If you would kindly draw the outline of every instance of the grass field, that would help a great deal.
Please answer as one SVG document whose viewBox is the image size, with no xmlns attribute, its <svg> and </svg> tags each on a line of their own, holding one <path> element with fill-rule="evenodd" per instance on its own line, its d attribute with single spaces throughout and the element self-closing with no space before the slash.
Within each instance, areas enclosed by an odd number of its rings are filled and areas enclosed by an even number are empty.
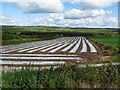
<svg viewBox="0 0 120 90">
<path fill-rule="evenodd" d="M 96 42 L 100 43 L 101 45 L 101 43 L 106 46 L 110 48 L 108 49 L 110 53 L 112 56 L 110 60 L 113 62 L 120 62 L 119 57 L 120 57 L 119 54 L 120 49 L 119 42 L 119 38 L 118 33 L 110 33 L 108 36 L 107 34 L 103 36 L 104 35 L 95 35 L 91 37 L 87 37 L 89 38 Z"/>
<path fill-rule="evenodd" d="M 92 36 L 94 37 L 90 37 L 95 41 L 100 42 L 106 45 L 109 45 L 113 47 L 118 47 L 118 36 L 108 36 L 110 37 L 106 36 Z"/>
</svg>

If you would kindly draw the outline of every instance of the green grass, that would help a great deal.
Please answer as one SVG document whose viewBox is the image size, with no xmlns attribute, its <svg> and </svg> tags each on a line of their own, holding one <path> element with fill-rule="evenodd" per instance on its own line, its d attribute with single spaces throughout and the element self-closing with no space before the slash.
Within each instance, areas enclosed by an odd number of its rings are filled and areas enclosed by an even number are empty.
<svg viewBox="0 0 120 90">
<path fill-rule="evenodd" d="M 120 59 L 119 50 L 120 48 L 118 43 L 119 41 L 118 34 L 117 33 L 115 34 L 113 33 L 109 35 L 105 34 L 107 35 L 98 35 L 100 34 L 96 35 L 92 36 L 93 37 L 88 37 L 94 41 L 99 42 L 97 43 L 101 43 L 106 46 L 107 46 L 111 47 L 108 49 L 111 56 L 111 58 L 108 62 L 110 61 L 115 62 L 120 62 L 119 57 Z"/>
<path fill-rule="evenodd" d="M 107 66 L 103 66 L 98 68 L 99 67 L 91 67 L 87 66 L 86 68 L 81 68 L 76 66 L 78 65 L 64 65 L 56 69 L 55 69 L 52 67 L 49 69 L 40 70 L 40 67 L 39 70 L 33 70 L 28 68 L 26 69 L 19 70 L 15 70 L 4 72 L 2 73 L 3 77 L 2 80 L 3 88 L 18 88 L 23 89 L 23 88 L 26 90 L 26 89 L 37 88 L 95 88 L 93 87 L 102 88 L 118 88 L 120 84 L 119 85 L 120 79 L 119 80 L 120 72 L 120 66 L 113 66 L 110 62 Z"/>
<path fill-rule="evenodd" d="M 108 36 L 110 37 L 106 36 L 92 36 L 94 37 L 90 37 L 95 41 L 100 42 L 106 45 L 108 45 L 114 47 L 118 47 L 118 37 L 116 36 Z"/>
<path fill-rule="evenodd" d="M 33 35 L 21 35 L 9 34 L 3 33 L 2 40 L 2 45 L 11 45 L 23 43 L 37 41 L 47 40 L 54 39 L 61 37 L 61 35 L 53 34 L 47 34 Z M 10 37 L 9 38 L 9 36 L 10 36 Z"/>
<path fill-rule="evenodd" d="M 29 42 L 38 41 L 48 40 L 58 38 L 61 36 L 53 35 L 39 35 L 38 37 L 36 36 L 18 36 L 17 38 L 17 34 L 15 38 L 13 38 L 12 34 L 11 37 L 12 38 L 6 39 L 3 37 L 1 37 L 5 39 L 2 39 L 2 45 L 13 45 L 23 43 Z"/>
</svg>

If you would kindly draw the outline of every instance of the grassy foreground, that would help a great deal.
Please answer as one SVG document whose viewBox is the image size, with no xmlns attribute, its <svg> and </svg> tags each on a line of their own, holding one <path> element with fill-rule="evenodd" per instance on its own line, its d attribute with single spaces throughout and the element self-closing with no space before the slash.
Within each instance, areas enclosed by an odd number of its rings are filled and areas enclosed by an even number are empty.
<svg viewBox="0 0 120 90">
<path fill-rule="evenodd" d="M 40 68 L 37 70 L 30 69 L 28 68 L 19 70 L 15 70 L 4 72 L 3 70 L 2 74 L 3 78 L 2 77 L 3 88 L 18 88 L 26 90 L 30 90 L 32 88 L 119 88 L 120 86 L 120 65 L 113 66 L 110 62 L 107 66 L 97 67 L 93 67 L 87 66 L 86 68 L 80 67 L 79 67 L 76 65 L 64 65 L 60 67 L 55 69 L 52 67 L 49 69 L 40 70 Z"/>
</svg>

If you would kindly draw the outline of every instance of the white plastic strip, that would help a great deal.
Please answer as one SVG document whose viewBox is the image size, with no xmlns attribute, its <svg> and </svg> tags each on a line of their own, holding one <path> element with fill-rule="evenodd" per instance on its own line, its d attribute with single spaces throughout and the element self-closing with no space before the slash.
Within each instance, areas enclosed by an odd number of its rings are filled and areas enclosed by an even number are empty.
<svg viewBox="0 0 120 90">
<path fill-rule="evenodd" d="M 90 52 L 98 53 L 97 52 L 97 51 L 95 47 L 85 38 L 84 38 L 89 46 L 90 48 Z"/>
<path fill-rule="evenodd" d="M 50 43 L 47 45 L 43 45 L 45 46 L 32 50 L 26 52 L 30 52 L 29 53 L 33 52 L 45 49 L 46 48 L 48 48 L 57 44 L 53 43 L 53 44 Z M 65 41 L 67 40 L 65 40 L 60 43 L 63 43 Z"/>
<path fill-rule="evenodd" d="M 61 45 L 63 44 L 57 44 L 57 45 L 50 47 L 46 49 L 40 50 L 43 52 L 45 52 L 52 49 Z"/>
<path fill-rule="evenodd" d="M 71 54 L 73 55 L 67 54 L 0 54 L 1 58 L 3 56 L 4 57 L 8 56 L 6 57 L 10 56 L 8 57 L 13 56 L 27 56 L 25 57 L 30 56 L 34 56 L 32 57 L 37 56 L 42 56 L 46 57 L 47 56 L 62 56 L 60 57 L 65 56 L 78 56 L 76 55 L 75 55 Z"/>
<path fill-rule="evenodd" d="M 55 64 L 64 64 L 66 62 L 62 61 L 48 61 L 50 62 L 46 61 L 3 61 L 2 64 L 14 64 L 12 65 L 17 64 L 24 64 L 37 65 L 41 65 L 48 64 L 46 65 Z"/>
<path fill-rule="evenodd" d="M 82 48 L 80 52 L 87 52 L 87 46 L 85 41 L 82 37 Z"/>
<path fill-rule="evenodd" d="M 63 45 L 54 49 L 48 52 L 53 53 L 55 52 L 68 45 L 70 43 L 67 43 Z"/>
<path fill-rule="evenodd" d="M 81 38 L 76 45 L 75 44 L 74 48 L 69 51 L 71 53 L 75 53 L 78 49 L 80 45 L 81 41 Z"/>
<path fill-rule="evenodd" d="M 70 49 L 77 41 L 78 40 L 74 41 L 73 43 L 61 50 L 62 51 L 64 52 Z"/>
<path fill-rule="evenodd" d="M 13 60 L 11 59 L 15 60 L 13 59 L 20 60 L 83 60 L 81 58 L 77 57 L 0 57 L 0 59 L 10 59 Z"/>
</svg>

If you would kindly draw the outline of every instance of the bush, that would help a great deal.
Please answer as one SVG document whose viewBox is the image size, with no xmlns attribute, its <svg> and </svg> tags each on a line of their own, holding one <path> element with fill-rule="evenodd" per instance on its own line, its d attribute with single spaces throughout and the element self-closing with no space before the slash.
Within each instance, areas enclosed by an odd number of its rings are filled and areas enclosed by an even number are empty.
<svg viewBox="0 0 120 90">
<path fill-rule="evenodd" d="M 16 87 L 17 88 L 23 89 L 23 88 L 28 90 L 32 88 L 83 88 L 87 87 L 89 88 L 93 88 L 97 86 L 98 87 L 105 87 L 109 88 L 109 86 L 115 85 L 117 88 L 119 85 L 120 80 L 119 77 L 120 73 L 119 66 L 115 66 L 110 63 L 107 65 L 105 65 L 101 67 L 91 67 L 88 65 L 85 67 L 81 67 L 81 68 L 76 65 L 66 65 L 60 66 L 60 67 L 55 69 L 52 67 L 49 69 L 43 69 L 39 68 L 38 70 L 33 70 L 29 68 L 30 69 L 15 70 L 4 72 L 3 73 L 3 87 L 6 88 Z M 12 76 L 11 77 L 11 78 L 8 77 Z"/>
<path fill-rule="evenodd" d="M 111 84 L 115 83 L 116 79 L 117 79 L 118 71 L 117 67 L 113 65 L 112 65 L 111 61 L 107 66 L 103 65 L 100 69 L 99 72 L 100 70 L 99 74 L 100 72 L 99 79 L 99 80 L 103 87 L 109 87 L 109 85 L 113 85 Z"/>
</svg>

